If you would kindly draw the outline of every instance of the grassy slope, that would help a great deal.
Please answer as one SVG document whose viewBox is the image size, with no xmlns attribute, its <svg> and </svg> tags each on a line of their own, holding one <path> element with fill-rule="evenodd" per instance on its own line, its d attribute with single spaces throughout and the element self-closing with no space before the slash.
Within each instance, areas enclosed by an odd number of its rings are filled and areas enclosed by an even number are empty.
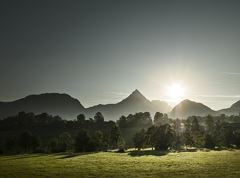
<svg viewBox="0 0 240 178">
<path fill-rule="evenodd" d="M 166 155 L 159 156 L 151 155 L 143 156 L 129 155 L 129 153 L 95 153 L 75 156 L 63 155 L 43 155 L 39 154 L 31 155 L 4 156 L 0 156 L 0 177 L 52 177 L 123 177 L 190 177 L 240 177 L 240 151 L 211 151 L 209 152 L 192 152 L 170 153 Z"/>
</svg>

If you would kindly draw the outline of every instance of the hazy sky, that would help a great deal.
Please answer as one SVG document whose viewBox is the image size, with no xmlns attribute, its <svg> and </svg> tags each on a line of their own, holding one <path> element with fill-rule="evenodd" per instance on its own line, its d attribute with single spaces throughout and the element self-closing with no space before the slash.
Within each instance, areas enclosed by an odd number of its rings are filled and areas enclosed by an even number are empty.
<svg viewBox="0 0 240 178">
<path fill-rule="evenodd" d="M 155 1 L 147 0 L 143 1 L 137 0 L 113 0 L 105 1 L 101 0 L 71 1 L 50 0 L 8 1 L 1 0 L 0 5 L 0 100 L 5 101 L 17 99 L 30 94 L 36 94 L 46 92 L 54 92 L 67 93 L 79 99 L 84 106 L 88 106 L 101 103 L 113 103 L 122 99 L 137 88 L 149 99 L 168 99 L 166 95 L 166 87 L 174 83 L 180 83 L 186 87 L 186 98 L 201 102 L 215 109 L 228 107 L 234 102 L 240 99 L 240 0 L 197 0 L 175 0 Z"/>
</svg>

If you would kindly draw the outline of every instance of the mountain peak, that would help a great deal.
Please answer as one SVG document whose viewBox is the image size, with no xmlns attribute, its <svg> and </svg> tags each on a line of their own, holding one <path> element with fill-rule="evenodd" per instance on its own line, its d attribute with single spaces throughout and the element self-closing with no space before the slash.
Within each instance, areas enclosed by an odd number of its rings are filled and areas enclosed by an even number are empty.
<svg viewBox="0 0 240 178">
<path fill-rule="evenodd" d="M 197 103 L 188 99 L 186 99 L 180 102 L 181 103 Z"/>
<path fill-rule="evenodd" d="M 126 99 L 133 99 L 136 100 L 134 99 L 141 100 L 146 100 L 150 102 L 138 89 L 134 90 Z"/>
<path fill-rule="evenodd" d="M 119 103 L 125 102 L 123 103 L 128 102 L 129 102 L 133 104 L 136 103 L 143 102 L 147 102 L 151 103 L 150 102 L 140 91 L 136 89 L 137 90 L 135 90 L 126 98 Z"/>
<path fill-rule="evenodd" d="M 141 92 L 137 89 L 136 89 L 130 94 L 133 95 L 142 95 L 143 96 Z"/>
</svg>

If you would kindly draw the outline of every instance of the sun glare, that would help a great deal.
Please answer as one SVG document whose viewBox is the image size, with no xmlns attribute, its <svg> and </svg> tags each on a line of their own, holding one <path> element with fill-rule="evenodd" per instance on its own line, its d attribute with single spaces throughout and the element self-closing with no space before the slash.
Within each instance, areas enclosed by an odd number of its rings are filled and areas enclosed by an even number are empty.
<svg viewBox="0 0 240 178">
<path fill-rule="evenodd" d="M 172 101 L 179 102 L 185 95 L 185 87 L 180 84 L 174 83 L 176 84 L 171 84 L 173 85 L 169 86 L 168 91 L 168 95 Z"/>
</svg>

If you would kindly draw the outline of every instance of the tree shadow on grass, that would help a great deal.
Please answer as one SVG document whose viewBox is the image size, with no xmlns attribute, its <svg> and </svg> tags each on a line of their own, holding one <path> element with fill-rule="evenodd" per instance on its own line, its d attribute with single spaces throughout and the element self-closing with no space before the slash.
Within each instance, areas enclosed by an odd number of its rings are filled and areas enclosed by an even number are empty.
<svg viewBox="0 0 240 178">
<path fill-rule="evenodd" d="M 57 159 L 64 159 L 76 157 L 81 156 L 92 154 L 97 153 L 95 152 L 85 152 L 81 153 L 66 153 L 58 154 L 58 155 L 62 156 Z"/>
<path fill-rule="evenodd" d="M 226 151 L 226 150 L 230 151 L 234 151 L 234 149 L 225 149 L 227 148 L 221 149 L 205 149 L 191 148 L 187 148 L 189 149 L 173 150 L 164 151 L 150 150 L 134 150 L 128 151 L 128 155 L 135 157 L 140 156 L 163 156 L 168 154 L 169 153 L 173 153 L 190 152 L 196 152 L 200 151 L 202 152 L 219 151 Z"/>
<path fill-rule="evenodd" d="M 36 157 L 40 157 L 46 154 L 9 154 L 7 155 L 0 156 L 3 157 L 5 159 L 11 160 L 20 159 L 32 158 Z"/>
<path fill-rule="evenodd" d="M 139 150 L 141 151 L 137 150 L 132 150 L 134 151 L 129 151 L 128 155 L 135 157 L 140 156 L 163 156 L 168 154 L 170 152 L 166 151 L 162 151 L 150 150 Z"/>
</svg>

